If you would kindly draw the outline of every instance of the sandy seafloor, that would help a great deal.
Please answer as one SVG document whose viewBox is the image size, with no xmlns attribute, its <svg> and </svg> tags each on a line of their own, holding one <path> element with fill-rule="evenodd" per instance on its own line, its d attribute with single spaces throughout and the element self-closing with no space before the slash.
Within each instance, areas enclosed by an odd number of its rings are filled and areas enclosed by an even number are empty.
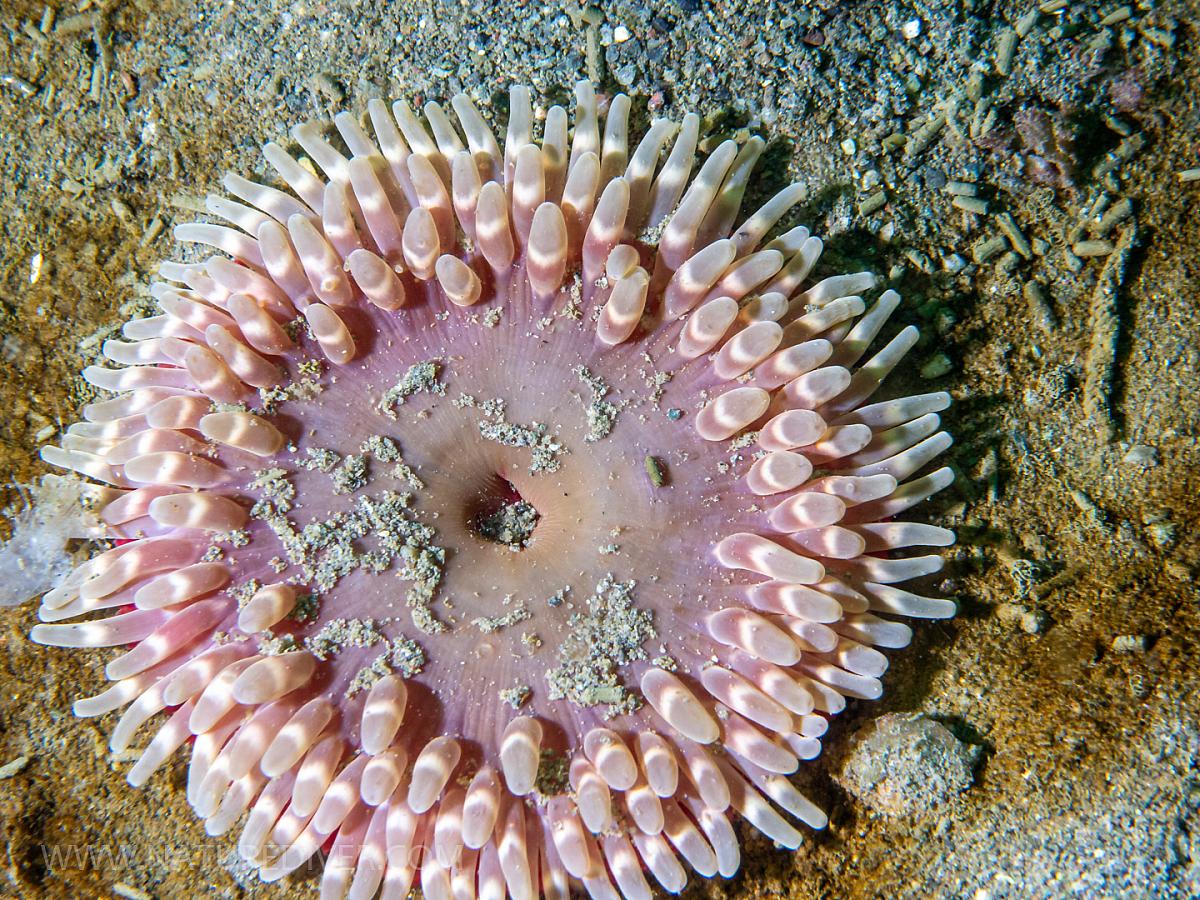
<svg viewBox="0 0 1200 900">
<path fill-rule="evenodd" d="M 962 600 L 958 619 L 920 627 L 913 647 L 895 657 L 882 702 L 853 704 L 799 778 L 831 815 L 831 826 L 788 855 L 745 828 L 745 865 L 732 882 L 691 880 L 691 896 L 882 897 L 1196 896 L 1200 891 L 1200 659 L 1196 651 L 1200 388 L 1200 243 L 1195 222 L 1200 186 L 1176 174 L 1200 165 L 1200 10 L 1187 3 L 1066 1 L 1052 14 L 1027 16 L 1038 0 L 774 4 L 707 0 L 596 5 L 449 3 L 53 1 L 55 20 L 45 20 L 42 0 L 0 4 L 0 330 L 0 440 L 5 482 L 29 481 L 45 471 L 36 450 L 72 421 L 89 391 L 78 375 L 171 250 L 170 225 L 184 220 L 225 170 L 263 171 L 257 147 L 302 119 L 362 108 L 371 96 L 444 99 L 465 89 L 502 123 L 491 103 L 514 81 L 531 83 L 539 103 L 564 102 L 575 80 L 588 74 L 669 116 L 701 111 L 709 135 L 762 133 L 771 143 L 760 196 L 795 178 L 810 189 L 799 218 L 828 240 L 830 270 L 871 265 L 904 295 L 900 319 L 922 325 L 923 340 L 896 390 L 949 389 L 958 481 L 926 513 L 961 535 L 940 588 Z M 0 616 L 0 766 L 26 757 L 0 780 L 1 894 L 26 897 L 105 897 L 130 887 L 155 898 L 316 896 L 314 883 L 264 887 L 230 862 L 233 838 L 207 839 L 184 801 L 182 762 L 134 792 L 104 744 L 111 722 L 74 720 L 69 703 L 100 682 L 105 653 L 46 650 L 24 639 L 35 617 L 29 604 Z M 923 811 L 890 817 L 873 811 L 835 779 L 857 729 L 884 711 L 923 712 L 981 751 L 968 789 Z M 1030 255 L 978 249 L 1002 232 L 999 215 L 1010 212 Z M 1123 273 L 1105 255 L 1076 257 L 1072 246 L 1133 239 Z M 946 182 L 973 182 L 987 213 L 959 210 Z M 1133 215 L 1102 227 L 1096 209 L 1128 198 Z M 1109 390 L 1095 372 L 1111 353 L 1115 374 Z M 931 136 L 921 126 L 939 114 L 946 124 Z M 1097 326 L 1112 311 L 1118 329 Z"/>
</svg>

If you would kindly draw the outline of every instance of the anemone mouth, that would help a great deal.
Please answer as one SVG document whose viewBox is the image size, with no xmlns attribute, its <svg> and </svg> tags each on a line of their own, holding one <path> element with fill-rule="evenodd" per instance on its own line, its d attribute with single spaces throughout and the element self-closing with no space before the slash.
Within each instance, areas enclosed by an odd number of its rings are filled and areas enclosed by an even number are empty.
<svg viewBox="0 0 1200 900">
<path fill-rule="evenodd" d="M 530 502 L 522 498 L 520 493 L 509 480 L 497 474 L 490 491 L 480 494 L 477 498 L 477 505 L 468 511 L 470 527 L 481 539 L 518 551 L 526 549 L 534 536 L 540 514 Z"/>
<path fill-rule="evenodd" d="M 869 272 L 809 280 L 822 246 L 804 227 L 777 227 L 803 193 L 793 185 L 737 225 L 742 196 L 764 143 L 722 144 L 695 169 L 699 119 L 654 123 L 636 145 L 630 141 L 628 97 L 610 98 L 602 130 L 596 94 L 579 84 L 574 124 L 555 106 L 536 141 L 529 91 L 514 88 L 504 149 L 467 98 L 454 98 L 455 122 L 439 106 L 367 105 L 372 138 L 354 116 L 336 116 L 337 140 L 310 122 L 293 132 L 307 159 L 266 146 L 279 188 L 228 175 L 229 198 L 209 197 L 210 212 L 229 223 L 180 225 L 176 236 L 220 251 L 199 263 L 165 262 L 153 291 L 163 314 L 131 322 L 104 350 L 118 368 L 90 367 L 84 377 L 119 396 L 91 405 L 46 459 L 100 482 L 101 516 L 118 544 L 83 565 L 44 597 L 33 639 L 70 647 L 134 646 L 106 666 L 112 688 L 75 704 L 79 716 L 124 709 L 112 747 L 126 750 L 152 715 L 168 712 L 127 777 L 139 786 L 192 736 L 187 797 L 213 835 L 243 823 L 238 852 L 274 881 L 333 841 L 321 888 L 326 896 L 404 896 L 418 878 L 427 896 L 565 896 L 576 881 L 592 896 L 648 896 L 650 878 L 677 893 L 689 867 L 705 877 L 737 870 L 735 812 L 782 846 L 796 847 L 802 836 L 780 810 L 818 829 L 826 817 L 784 777 L 820 752 L 820 735 L 849 698 L 877 699 L 890 648 L 905 646 L 911 631 L 895 617 L 945 618 L 954 604 L 895 587 L 940 568 L 937 555 L 905 556 L 906 548 L 952 544 L 952 533 L 894 518 L 951 482 L 948 468 L 918 475 L 950 442 L 938 425 L 946 394 L 867 402 L 917 338 L 909 327 L 866 356 L 900 299 L 889 290 L 868 305 Z"/>
</svg>

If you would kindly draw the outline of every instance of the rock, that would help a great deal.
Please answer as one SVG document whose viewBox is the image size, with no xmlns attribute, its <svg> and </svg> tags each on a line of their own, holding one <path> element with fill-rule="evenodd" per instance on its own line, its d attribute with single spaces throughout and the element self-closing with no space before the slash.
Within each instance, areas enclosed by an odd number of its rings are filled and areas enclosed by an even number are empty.
<svg viewBox="0 0 1200 900">
<path fill-rule="evenodd" d="M 1158 449 L 1147 445 L 1139 444 L 1131 447 L 1123 457 L 1123 461 L 1128 464 L 1148 468 L 1156 467 L 1160 463 Z"/>
<path fill-rule="evenodd" d="M 943 267 L 949 274 L 956 274 L 964 269 L 968 263 L 959 253 L 952 253 L 942 258 Z"/>
<path fill-rule="evenodd" d="M 922 378 L 932 380 L 948 374 L 954 367 L 953 362 L 944 352 L 938 352 L 931 356 L 921 365 L 919 372 Z"/>
<path fill-rule="evenodd" d="M 911 713 L 889 713 L 863 727 L 851 740 L 851 748 L 836 779 L 843 788 L 874 811 L 885 816 L 907 816 L 923 814 L 960 794 L 973 784 L 975 766 L 982 748 L 961 742 L 943 725 L 921 714 Z"/>
<path fill-rule="evenodd" d="M 996 616 L 1000 621 L 1016 625 L 1026 634 L 1037 635 L 1044 632 L 1049 623 L 1049 618 L 1045 611 L 1037 608 L 1031 608 L 1018 603 L 1002 603 L 996 609 Z"/>
<path fill-rule="evenodd" d="M 1147 651 L 1151 642 L 1149 636 L 1142 634 L 1126 634 L 1116 636 L 1111 642 L 1111 647 L 1114 652 L 1123 653 L 1142 653 Z"/>
</svg>

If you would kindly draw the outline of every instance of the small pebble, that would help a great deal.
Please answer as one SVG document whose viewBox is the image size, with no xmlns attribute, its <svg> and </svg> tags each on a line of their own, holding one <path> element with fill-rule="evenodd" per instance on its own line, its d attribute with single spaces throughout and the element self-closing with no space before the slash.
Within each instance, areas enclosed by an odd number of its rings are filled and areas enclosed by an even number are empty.
<svg viewBox="0 0 1200 900">
<path fill-rule="evenodd" d="M 881 815 L 909 817 L 925 813 L 969 789 L 975 781 L 974 770 L 982 748 L 961 741 L 944 725 L 924 715 L 911 713 L 888 713 L 862 727 L 850 740 L 850 748 L 843 765 L 835 778 L 851 795 Z"/>
<path fill-rule="evenodd" d="M 662 487 L 666 485 L 668 477 L 665 463 L 657 457 L 649 455 L 644 458 L 644 466 L 650 481 L 654 487 Z"/>
<path fill-rule="evenodd" d="M 1132 12 L 1129 6 L 1121 6 L 1116 9 L 1104 17 L 1099 23 L 1101 27 L 1109 27 L 1120 23 L 1127 20 L 1131 17 Z"/>
<path fill-rule="evenodd" d="M 1173 50 L 1175 42 L 1175 35 L 1173 30 L 1164 29 L 1151 26 L 1143 26 L 1138 30 L 1148 41 L 1166 50 Z"/>
<path fill-rule="evenodd" d="M 0 780 L 5 780 L 13 777 L 25 769 L 30 760 L 28 756 L 20 756 L 0 767 Z"/>
<path fill-rule="evenodd" d="M 1005 29 L 1000 35 L 997 41 L 997 50 L 995 60 L 995 67 L 998 74 L 1006 77 L 1011 73 L 1013 60 L 1017 45 L 1018 35 L 1014 29 Z"/>
<path fill-rule="evenodd" d="M 1024 633 L 1032 635 L 1041 634 L 1045 629 L 1049 620 L 1047 614 L 1041 610 L 1014 603 L 1005 603 L 999 605 L 996 609 L 997 618 L 1004 622 L 1017 625 Z"/>
<path fill-rule="evenodd" d="M 1018 254 L 1027 259 L 1031 258 L 1034 250 L 1017 224 L 1012 214 L 1006 211 L 996 216 L 997 225 L 1008 239 Z"/>
<path fill-rule="evenodd" d="M 1099 237 L 1104 237 L 1118 224 L 1133 215 L 1133 205 L 1130 199 L 1122 198 L 1107 211 L 1095 226 L 1095 234 Z"/>
<path fill-rule="evenodd" d="M 987 201 L 975 197 L 959 196 L 955 196 L 951 203 L 955 208 L 978 215 L 983 215 L 987 213 L 989 208 Z"/>
<path fill-rule="evenodd" d="M 1081 512 L 1090 513 L 1098 512 L 1098 508 L 1094 502 L 1084 491 L 1077 489 L 1071 489 L 1070 495 L 1074 503 Z"/>
<path fill-rule="evenodd" d="M 996 266 L 998 270 L 1006 274 L 1010 274 L 1017 268 L 1020 263 L 1020 257 L 1014 251 L 1008 251 L 1001 257 Z"/>
<path fill-rule="evenodd" d="M 922 252 L 913 248 L 909 248 L 904 251 L 904 257 L 923 273 L 928 274 L 932 273 L 933 269 L 933 265 L 930 259 Z"/>
<path fill-rule="evenodd" d="M 859 214 L 865 216 L 870 215 L 883 208 L 886 203 L 886 193 L 881 190 L 865 199 L 859 205 Z"/>
<path fill-rule="evenodd" d="M 947 183 L 947 179 L 945 174 L 942 170 L 934 168 L 927 168 L 922 171 L 922 177 L 927 189 L 934 191 L 944 189 Z"/>
<path fill-rule="evenodd" d="M 1114 638 L 1111 643 L 1111 648 L 1114 652 L 1127 653 L 1141 653 L 1147 651 L 1150 645 L 1150 640 L 1148 636 L 1140 634 L 1136 635 L 1128 635 L 1120 635 Z"/>
<path fill-rule="evenodd" d="M 1074 255 L 1080 258 L 1090 258 L 1110 255 L 1114 251 L 1114 246 L 1110 241 L 1104 240 L 1085 240 L 1075 243 L 1072 247 L 1072 251 Z"/>
<path fill-rule="evenodd" d="M 10 88 L 25 97 L 29 97 L 37 93 L 38 88 L 33 84 L 18 76 L 8 73 L 0 74 L 0 84 Z"/>
<path fill-rule="evenodd" d="M 919 371 L 922 378 L 931 380 L 944 376 L 953 370 L 953 361 L 943 352 L 936 353 L 923 363 Z"/>
<path fill-rule="evenodd" d="M 1110 114 L 1106 114 L 1103 118 L 1105 125 L 1115 132 L 1125 137 L 1127 137 L 1134 133 L 1133 127 L 1122 120 Z"/>
<path fill-rule="evenodd" d="M 1047 614 L 1041 610 L 1035 609 L 1023 613 L 1020 617 L 1020 625 L 1023 631 L 1027 634 L 1034 635 L 1041 634 L 1045 629 L 1049 620 Z"/>
<path fill-rule="evenodd" d="M 954 312 L 947 308 L 943 307 L 938 309 L 933 318 L 935 327 L 939 334 L 944 335 L 948 333 L 957 323 L 957 318 Z"/>
<path fill-rule="evenodd" d="M 1151 539 L 1159 549 L 1166 550 L 1174 546 L 1178 537 L 1177 529 L 1174 523 L 1167 521 L 1157 521 L 1147 526 L 1147 531 Z"/>
<path fill-rule="evenodd" d="M 1006 238 L 1000 235 L 998 235 L 974 245 L 972 252 L 974 261 L 978 264 L 984 263 L 1003 252 L 1009 247 Z"/>
<path fill-rule="evenodd" d="M 1034 318 L 1035 323 L 1044 331 L 1049 331 L 1057 325 L 1057 318 L 1041 284 L 1036 281 L 1028 281 L 1023 288 L 1023 295 Z"/>
<path fill-rule="evenodd" d="M 982 68 L 977 66 L 972 68 L 966 83 L 966 96 L 971 102 L 976 103 L 983 97 L 986 86 L 986 75 Z"/>
<path fill-rule="evenodd" d="M 1146 445 L 1133 445 L 1123 456 L 1123 461 L 1131 465 L 1135 465 L 1147 468 L 1156 467 L 1159 463 L 1159 455 L 1156 448 Z"/>
<path fill-rule="evenodd" d="M 962 271 L 967 265 L 967 261 L 960 254 L 952 253 L 942 258 L 942 263 L 944 270 L 952 274 L 956 274 Z"/>
<path fill-rule="evenodd" d="M 1037 23 L 1040 13 L 1039 9 L 1035 8 L 1025 14 L 1015 25 L 1015 31 L 1018 37 L 1024 38 L 1029 34 Z"/>
</svg>

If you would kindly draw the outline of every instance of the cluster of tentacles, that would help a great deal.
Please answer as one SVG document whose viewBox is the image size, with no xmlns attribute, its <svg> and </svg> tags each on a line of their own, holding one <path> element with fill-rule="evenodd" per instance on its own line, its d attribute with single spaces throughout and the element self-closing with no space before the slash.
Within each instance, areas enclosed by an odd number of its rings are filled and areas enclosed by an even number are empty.
<svg viewBox="0 0 1200 900">
<path fill-rule="evenodd" d="M 536 141 L 530 91 L 514 88 L 503 149 L 470 99 L 453 97 L 454 122 L 441 107 L 370 102 L 364 124 L 346 112 L 335 117 L 336 138 L 312 122 L 293 130 L 306 159 L 266 145 L 279 188 L 229 174 L 208 209 L 228 224 L 181 224 L 176 238 L 219 251 L 203 260 L 164 263 L 152 292 L 161 313 L 131 322 L 103 350 L 116 367 L 88 367 L 84 378 L 118 396 L 92 404 L 43 459 L 94 480 L 98 511 L 116 545 L 83 564 L 43 599 L 33 640 L 66 647 L 128 646 L 106 666 L 109 689 L 74 706 L 81 717 L 123 710 L 110 744 L 128 752 L 145 722 L 166 711 L 127 777 L 138 786 L 190 741 L 187 797 L 213 835 L 243 823 L 238 851 L 273 881 L 327 849 L 321 896 L 403 897 L 416 882 L 428 897 L 567 897 L 574 878 L 594 897 L 649 897 L 651 881 L 678 893 L 688 866 L 704 877 L 733 875 L 739 864 L 734 812 L 785 848 L 802 840 L 782 811 L 818 829 L 827 819 L 786 777 L 820 752 L 820 738 L 848 698 L 877 699 L 888 660 L 877 648 L 905 647 L 912 632 L 894 617 L 948 618 L 956 607 L 894 586 L 940 570 L 938 555 L 903 556 L 892 551 L 953 543 L 950 531 L 892 518 L 951 483 L 949 468 L 918 475 L 950 443 L 935 414 L 950 403 L 943 393 L 867 403 L 918 337 L 909 326 L 861 363 L 900 299 L 891 290 L 865 303 L 876 278 L 865 272 L 810 280 L 823 244 L 803 227 L 777 228 L 804 194 L 793 184 L 738 225 L 739 206 L 764 142 L 722 143 L 696 169 L 700 118 L 657 122 L 631 147 L 628 97 L 611 97 L 602 123 L 592 86 L 579 84 L 573 125 L 562 107 L 549 108 Z M 468 652 L 455 630 L 417 636 L 430 660 L 424 671 L 382 673 L 357 695 L 345 691 L 345 672 L 303 642 L 342 611 L 337 590 L 328 591 L 314 620 L 293 614 L 311 586 L 254 548 L 272 537 L 252 515 L 254 473 L 294 457 L 296 446 L 336 419 L 311 427 L 292 393 L 308 351 L 324 357 L 343 386 L 373 365 L 400 372 L 419 359 L 391 338 L 420 327 L 422 349 L 444 339 L 453 357 L 466 317 L 496 306 L 517 323 L 510 339 L 574 304 L 555 326 L 586 365 L 619 384 L 635 358 L 650 358 L 693 413 L 676 424 L 696 440 L 689 461 L 637 481 L 627 501 L 665 509 L 664 547 L 696 547 L 695 557 L 674 563 L 706 593 L 703 599 L 645 600 L 674 664 L 636 658 L 621 671 L 642 701 L 614 718 L 539 697 L 488 726 L 448 711 L 456 704 L 497 705 L 494 696 L 473 696 L 438 658 Z M 693 477 L 689 465 L 726 460 L 738 454 L 725 481 Z M 564 760 L 557 790 L 544 779 L 549 750 Z M 212 553 L 213 537 L 241 533 L 251 543 Z M 257 640 L 265 633 L 297 639 L 273 650 Z M 698 511 L 727 528 L 697 534 Z M 251 596 L 230 590 L 255 575 Z M 686 534 L 672 535 L 669 522 L 687 520 Z"/>
</svg>

